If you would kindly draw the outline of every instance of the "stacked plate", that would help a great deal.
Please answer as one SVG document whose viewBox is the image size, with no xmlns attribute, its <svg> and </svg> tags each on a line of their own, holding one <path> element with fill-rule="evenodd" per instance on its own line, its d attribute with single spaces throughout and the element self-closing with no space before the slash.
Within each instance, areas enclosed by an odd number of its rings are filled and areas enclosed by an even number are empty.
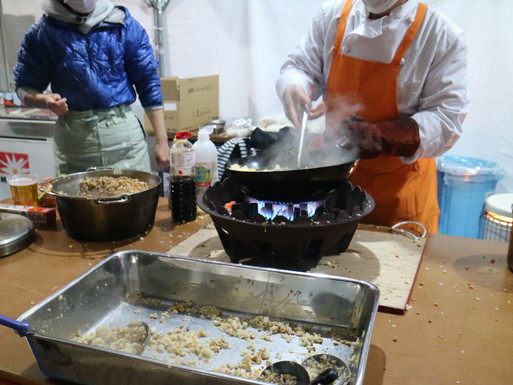
<svg viewBox="0 0 513 385">
<path fill-rule="evenodd" d="M 9 213 L 0 213 L 0 257 L 4 257 L 14 253 L 23 249 L 32 243 L 35 238 L 35 226 L 31 220 L 21 215 Z"/>
</svg>

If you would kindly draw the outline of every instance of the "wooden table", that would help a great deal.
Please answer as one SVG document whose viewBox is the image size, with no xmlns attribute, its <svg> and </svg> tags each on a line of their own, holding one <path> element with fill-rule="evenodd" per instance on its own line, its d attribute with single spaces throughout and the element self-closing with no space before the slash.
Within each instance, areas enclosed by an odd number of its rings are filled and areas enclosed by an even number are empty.
<svg viewBox="0 0 513 385">
<path fill-rule="evenodd" d="M 364 385 L 456 384 L 511 384 L 513 378 L 513 273 L 507 268 L 506 255 L 508 245 L 504 243 L 435 234 L 429 237 L 412 296 L 410 309 L 403 315 L 378 313 L 374 328 Z M 77 242 L 66 235 L 60 223 L 54 229 L 37 229 L 37 240 L 26 249 L 0 259 L 0 314 L 15 318 L 115 251 L 130 249 L 165 252 L 209 222 L 209 216 L 201 216 L 195 221 L 180 225 L 172 224 L 166 198 L 162 198 L 159 204 L 155 226 L 147 236 L 130 242 L 85 243 Z M 27 385 L 64 384 L 45 377 L 39 370 L 34 357 L 26 341 L 7 328 L 0 327 L 0 384 L 5 380 Z"/>
</svg>

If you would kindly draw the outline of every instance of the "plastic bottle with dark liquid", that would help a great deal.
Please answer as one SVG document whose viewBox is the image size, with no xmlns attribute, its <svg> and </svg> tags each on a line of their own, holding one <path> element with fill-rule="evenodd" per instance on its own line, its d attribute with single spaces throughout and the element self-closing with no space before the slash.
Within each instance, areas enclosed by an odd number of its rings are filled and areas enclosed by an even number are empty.
<svg viewBox="0 0 513 385">
<path fill-rule="evenodd" d="M 176 176 L 171 178 L 170 185 L 170 204 L 173 220 L 179 222 L 187 222 L 195 220 L 197 212 L 196 199 L 196 183 L 194 178 L 189 176 L 182 177 Z"/>
<path fill-rule="evenodd" d="M 172 217 L 175 222 L 187 222 L 195 220 L 197 211 L 196 194 L 196 184 L 194 176 L 195 172 L 195 154 L 192 145 L 188 140 L 192 134 L 189 130 L 185 132 L 178 132 L 170 149 L 170 179 L 169 202 L 169 207 L 172 213 Z"/>
</svg>

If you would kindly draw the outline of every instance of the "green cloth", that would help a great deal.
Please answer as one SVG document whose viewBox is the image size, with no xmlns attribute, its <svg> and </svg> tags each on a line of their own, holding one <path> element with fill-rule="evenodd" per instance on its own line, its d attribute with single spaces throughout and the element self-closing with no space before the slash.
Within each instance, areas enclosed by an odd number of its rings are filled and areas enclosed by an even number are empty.
<svg viewBox="0 0 513 385">
<path fill-rule="evenodd" d="M 129 106 L 121 106 L 107 109 L 84 111 L 70 111 L 58 119 L 54 135 L 54 157 L 58 175 L 85 171 L 90 168 L 97 167 L 111 167 L 117 169 L 133 169 L 142 171 L 151 172 L 150 159 L 144 130 L 138 118 Z"/>
</svg>

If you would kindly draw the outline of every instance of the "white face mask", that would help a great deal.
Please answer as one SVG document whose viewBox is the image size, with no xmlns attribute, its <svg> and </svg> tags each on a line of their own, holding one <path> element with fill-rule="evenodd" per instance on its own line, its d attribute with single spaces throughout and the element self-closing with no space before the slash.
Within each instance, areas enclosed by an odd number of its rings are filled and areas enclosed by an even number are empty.
<svg viewBox="0 0 513 385">
<path fill-rule="evenodd" d="M 392 7 L 396 4 L 398 0 L 362 0 L 367 10 L 371 13 L 376 14 L 380 14 L 386 11 Z"/>
<path fill-rule="evenodd" d="M 66 4 L 75 11 L 82 14 L 87 14 L 91 12 L 95 9 L 96 1 L 97 0 L 65 0 L 62 2 Z"/>
</svg>

